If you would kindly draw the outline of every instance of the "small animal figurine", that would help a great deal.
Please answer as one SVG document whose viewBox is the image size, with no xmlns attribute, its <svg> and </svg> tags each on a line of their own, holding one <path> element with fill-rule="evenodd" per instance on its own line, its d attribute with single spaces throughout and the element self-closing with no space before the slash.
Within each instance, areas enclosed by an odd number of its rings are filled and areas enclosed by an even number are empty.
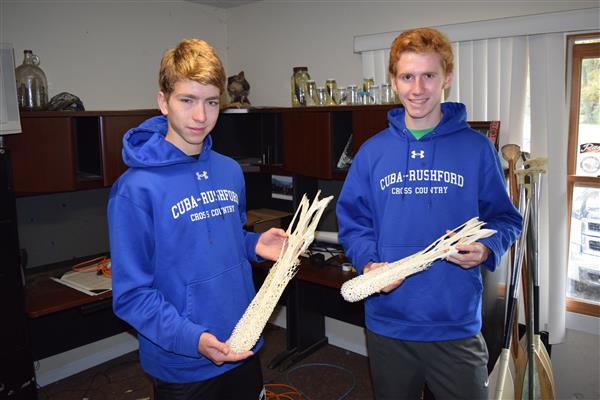
<svg viewBox="0 0 600 400">
<path fill-rule="evenodd" d="M 249 107 L 251 104 L 248 98 L 249 93 L 250 89 L 250 85 L 246 79 L 245 80 L 244 71 L 240 71 L 237 75 L 233 75 L 228 78 L 227 85 L 227 89 L 231 103 L 227 106 L 232 107 Z"/>
</svg>

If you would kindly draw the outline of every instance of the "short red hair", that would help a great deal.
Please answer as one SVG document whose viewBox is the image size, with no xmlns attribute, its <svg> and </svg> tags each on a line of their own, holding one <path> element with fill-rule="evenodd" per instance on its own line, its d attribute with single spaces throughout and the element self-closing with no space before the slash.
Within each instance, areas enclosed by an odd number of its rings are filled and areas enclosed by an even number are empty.
<svg viewBox="0 0 600 400">
<path fill-rule="evenodd" d="M 453 72 L 453 52 L 451 43 L 447 37 L 437 30 L 430 28 L 418 28 L 403 32 L 394 40 L 390 49 L 389 65 L 388 70 L 391 75 L 395 77 L 397 70 L 397 64 L 403 52 L 428 53 L 436 53 L 440 55 L 442 67 L 446 75 Z"/>
</svg>

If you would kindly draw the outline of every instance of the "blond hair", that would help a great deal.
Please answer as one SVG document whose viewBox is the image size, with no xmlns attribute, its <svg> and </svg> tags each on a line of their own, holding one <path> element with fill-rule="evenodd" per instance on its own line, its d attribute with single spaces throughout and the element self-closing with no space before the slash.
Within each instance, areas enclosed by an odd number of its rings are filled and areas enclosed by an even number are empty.
<svg viewBox="0 0 600 400">
<path fill-rule="evenodd" d="M 389 65 L 388 70 L 391 75 L 395 77 L 397 70 L 397 64 L 403 52 L 428 53 L 436 53 L 440 55 L 443 70 L 445 74 L 449 74 L 453 72 L 453 53 L 451 43 L 445 35 L 435 29 L 429 28 L 416 28 L 418 29 L 409 30 L 402 33 L 394 40 L 390 49 Z"/>
<path fill-rule="evenodd" d="M 184 39 L 179 43 L 177 47 L 167 50 L 164 54 L 160 64 L 159 81 L 160 90 L 168 97 L 173 90 L 176 83 L 181 80 L 191 80 L 205 85 L 209 84 L 217 87 L 223 94 L 225 87 L 225 72 L 221 61 L 217 55 L 215 49 L 206 42 L 199 39 Z"/>
</svg>

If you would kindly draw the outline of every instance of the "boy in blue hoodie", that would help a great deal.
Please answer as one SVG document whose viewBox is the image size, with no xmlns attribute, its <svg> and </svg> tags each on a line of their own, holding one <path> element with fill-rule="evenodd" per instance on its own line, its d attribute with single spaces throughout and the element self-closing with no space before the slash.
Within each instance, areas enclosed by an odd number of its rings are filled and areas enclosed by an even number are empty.
<svg viewBox="0 0 600 400">
<path fill-rule="evenodd" d="M 404 32 L 395 39 L 390 50 L 389 70 L 392 87 L 404 106 L 388 112 L 389 127 L 364 143 L 353 161 L 337 203 L 340 242 L 359 273 L 367 273 L 389 262 L 396 261 L 423 249 L 447 231 L 476 216 L 487 223 L 486 228 L 498 230 L 495 235 L 468 246 L 456 246 L 460 253 L 433 264 L 428 270 L 390 285 L 364 302 L 368 352 L 376 399 L 420 399 L 425 382 L 438 399 L 487 399 L 487 347 L 480 333 L 482 285 L 480 266 L 493 270 L 520 232 L 522 219 L 508 197 L 498 156 L 488 139 L 468 127 L 465 106 L 459 103 L 441 103 L 443 91 L 451 86 L 453 67 L 452 47 L 447 38 L 434 29 L 423 28 Z"/>
<path fill-rule="evenodd" d="M 155 381 L 155 398 L 159 400 L 208 399 L 241 399 L 256 400 L 264 398 L 261 365 L 255 353 L 262 345 L 262 340 L 249 352 L 233 353 L 227 341 L 234 327 L 255 295 L 250 260 L 277 259 L 286 236 L 282 229 L 271 229 L 261 235 L 244 231 L 245 215 L 245 190 L 243 172 L 235 161 L 212 150 L 210 132 L 215 126 L 219 113 L 219 99 L 224 90 L 225 74 L 222 64 L 212 47 L 202 40 L 187 39 L 165 53 L 160 65 L 158 103 L 163 116 L 152 118 L 126 133 L 123 139 L 123 158 L 129 168 L 112 187 L 108 208 L 113 286 L 113 307 L 116 314 L 131 325 L 138 333 L 140 361 L 143 368 Z"/>
</svg>

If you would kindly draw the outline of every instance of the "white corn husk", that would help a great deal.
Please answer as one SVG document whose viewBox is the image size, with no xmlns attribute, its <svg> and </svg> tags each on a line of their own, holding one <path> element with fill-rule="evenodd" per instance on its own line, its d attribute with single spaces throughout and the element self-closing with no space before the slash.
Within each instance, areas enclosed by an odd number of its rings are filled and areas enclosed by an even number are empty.
<svg viewBox="0 0 600 400">
<path fill-rule="evenodd" d="M 290 280 L 294 277 L 298 268 L 300 255 L 305 252 L 314 239 L 315 230 L 324 210 L 333 198 L 332 196 L 319 200 L 320 190 L 311 205 L 304 195 L 287 231 L 287 243 L 276 262 L 271 268 L 263 284 L 244 314 L 235 327 L 230 338 L 230 348 L 237 353 L 250 350 L 257 342 L 282 293 Z M 293 233 L 290 230 L 295 226 Z"/>
<path fill-rule="evenodd" d="M 399 260 L 370 271 L 345 282 L 341 288 L 341 294 L 346 301 L 355 302 L 363 299 L 375 293 L 379 292 L 384 288 L 394 282 L 426 269 L 435 261 L 457 253 L 455 245 L 464 245 L 473 243 L 483 238 L 491 236 L 497 232 L 493 230 L 480 228 L 486 223 L 473 218 L 462 225 L 454 229 L 455 234 L 451 237 L 447 234 L 442 236 L 423 250 Z"/>
</svg>

